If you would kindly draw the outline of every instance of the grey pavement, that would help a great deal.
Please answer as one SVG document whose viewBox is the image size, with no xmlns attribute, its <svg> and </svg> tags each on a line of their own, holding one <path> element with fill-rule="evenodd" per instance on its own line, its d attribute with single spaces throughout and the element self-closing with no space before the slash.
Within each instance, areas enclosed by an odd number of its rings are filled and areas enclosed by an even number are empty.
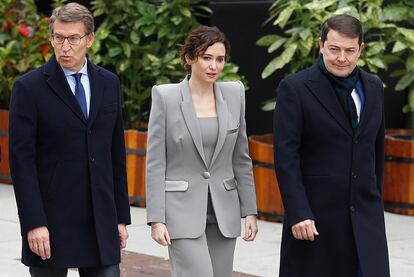
<svg viewBox="0 0 414 277">
<path fill-rule="evenodd" d="M 253 242 L 247 243 L 241 239 L 237 241 L 234 264 L 234 270 L 249 274 L 266 277 L 278 276 L 280 239 L 282 224 L 259 221 L 259 231 L 257 239 Z M 27 268 L 20 263 L 21 250 L 20 233 L 17 213 L 12 186 L 0 184 L 0 277 L 22 277 L 29 276 Z M 407 216 L 385 213 L 387 233 L 388 237 L 391 271 L 391 277 L 414 277 L 414 216 Z M 126 250 L 139 253 L 156 256 L 168 259 L 167 249 L 156 244 L 150 237 L 150 229 L 145 223 L 145 208 L 131 207 L 132 223 L 128 229 L 130 236 Z M 69 277 L 79 276 L 74 271 L 70 271 Z"/>
</svg>

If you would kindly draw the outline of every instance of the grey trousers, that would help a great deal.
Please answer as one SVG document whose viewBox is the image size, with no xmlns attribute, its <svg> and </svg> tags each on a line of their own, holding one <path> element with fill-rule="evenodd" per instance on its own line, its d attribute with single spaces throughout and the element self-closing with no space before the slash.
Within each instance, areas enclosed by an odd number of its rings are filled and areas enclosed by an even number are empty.
<svg viewBox="0 0 414 277">
<path fill-rule="evenodd" d="M 120 277 L 120 272 L 119 265 L 111 265 L 109 266 L 105 266 L 86 268 L 80 268 L 78 269 L 80 277 Z M 30 267 L 29 270 L 31 277 L 66 277 L 68 273 L 68 268 L 52 268 L 34 267 Z"/>
<path fill-rule="evenodd" d="M 207 224 L 205 232 L 201 237 L 194 239 L 173 239 L 169 248 L 169 252 L 172 277 L 231 277 L 233 269 L 233 262 L 236 238 L 225 238 L 221 233 L 217 224 Z"/>
</svg>

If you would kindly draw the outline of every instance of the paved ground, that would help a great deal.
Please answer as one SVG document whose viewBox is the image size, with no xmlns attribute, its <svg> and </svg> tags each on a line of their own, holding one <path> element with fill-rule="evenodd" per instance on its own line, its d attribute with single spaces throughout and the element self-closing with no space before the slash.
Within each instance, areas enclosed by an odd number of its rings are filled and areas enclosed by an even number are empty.
<svg viewBox="0 0 414 277">
<path fill-rule="evenodd" d="M 123 265 L 122 269 L 123 277 L 131 277 L 150 276 L 155 277 L 168 276 L 168 254 L 166 248 L 159 246 L 151 240 L 149 227 L 145 223 L 145 209 L 132 207 L 131 211 L 133 224 L 128 228 L 130 237 L 126 251 L 123 255 Z M 246 243 L 241 239 L 237 241 L 234 265 L 235 271 L 257 276 L 270 277 L 277 276 L 279 260 L 279 253 L 281 229 L 282 224 L 259 221 L 259 233 L 257 239 L 252 243 Z M 8 185 L 0 185 L 0 277 L 23 277 L 28 276 L 27 268 L 20 263 L 20 238 L 16 207 L 12 187 Z M 386 222 L 389 246 L 391 269 L 391 277 L 414 277 L 414 217 L 386 213 Z M 79 276 L 75 271 L 70 271 L 69 277 Z M 249 275 L 239 274 L 234 274 L 240 277 Z"/>
</svg>

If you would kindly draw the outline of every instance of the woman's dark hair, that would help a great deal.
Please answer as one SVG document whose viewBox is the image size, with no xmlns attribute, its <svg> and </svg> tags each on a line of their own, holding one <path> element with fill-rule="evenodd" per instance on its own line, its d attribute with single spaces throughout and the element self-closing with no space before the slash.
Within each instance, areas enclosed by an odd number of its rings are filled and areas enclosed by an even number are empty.
<svg viewBox="0 0 414 277">
<path fill-rule="evenodd" d="M 344 14 L 339 14 L 341 15 L 336 15 L 329 18 L 323 25 L 321 32 L 321 38 L 322 42 L 326 42 L 328 32 L 331 30 L 335 30 L 339 33 L 351 38 L 355 38 L 358 37 L 358 41 L 359 45 L 363 42 L 363 33 L 362 26 L 359 20 L 352 16 Z"/>
<path fill-rule="evenodd" d="M 207 50 L 207 48 L 216 43 L 222 43 L 225 47 L 226 53 L 225 57 L 227 61 L 230 54 L 230 44 L 223 32 L 222 32 L 216 27 L 200 26 L 189 33 L 184 42 L 181 46 L 180 57 L 184 65 L 185 69 L 189 72 L 191 71 L 191 66 L 186 63 L 186 57 L 191 60 L 195 60 Z"/>
</svg>

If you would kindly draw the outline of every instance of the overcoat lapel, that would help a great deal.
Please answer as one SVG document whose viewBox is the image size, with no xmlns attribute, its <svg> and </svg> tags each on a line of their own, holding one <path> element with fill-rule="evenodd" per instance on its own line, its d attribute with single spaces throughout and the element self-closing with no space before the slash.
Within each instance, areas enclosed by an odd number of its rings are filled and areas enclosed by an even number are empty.
<svg viewBox="0 0 414 277">
<path fill-rule="evenodd" d="M 375 108 L 375 105 L 381 103 L 377 101 L 377 92 L 372 79 L 362 70 L 361 69 L 361 74 L 360 74 L 363 86 L 365 98 L 365 103 L 364 107 L 357 132 L 357 137 L 367 126 L 368 120 L 369 115 L 372 115 Z"/>
<path fill-rule="evenodd" d="M 208 167 L 205 158 L 202 144 L 201 131 L 198 123 L 196 114 L 192 100 L 189 85 L 186 77 L 179 85 L 181 91 L 182 97 L 181 108 L 183 115 L 184 120 L 191 136 L 196 148 L 206 167 Z"/>
<path fill-rule="evenodd" d="M 349 121 L 335 94 L 329 81 L 322 73 L 318 67 L 315 64 L 311 69 L 309 75 L 309 79 L 305 83 L 311 92 L 319 101 L 331 115 L 346 132 L 351 136 L 353 136 L 353 132 Z"/>
<path fill-rule="evenodd" d="M 211 161 L 210 166 L 213 165 L 220 151 L 224 144 L 226 137 L 227 133 L 228 119 L 228 114 L 229 114 L 228 110 L 227 105 L 222 95 L 222 93 L 220 87 L 215 82 L 214 87 L 216 102 L 216 106 L 218 118 L 219 128 L 218 137 L 216 145 Z"/>
<path fill-rule="evenodd" d="M 74 113 L 84 124 L 88 124 L 79 105 L 75 97 L 70 88 L 64 73 L 62 69 L 56 60 L 55 56 L 53 55 L 46 64 L 44 70 L 44 74 L 48 77 L 47 82 L 51 89 Z"/>
<path fill-rule="evenodd" d="M 88 74 L 90 85 L 91 96 L 90 105 L 90 109 L 88 122 L 88 126 L 91 126 L 97 115 L 100 107 L 103 94 L 104 86 L 103 88 L 104 81 L 99 68 L 90 62 L 88 60 Z"/>
</svg>

